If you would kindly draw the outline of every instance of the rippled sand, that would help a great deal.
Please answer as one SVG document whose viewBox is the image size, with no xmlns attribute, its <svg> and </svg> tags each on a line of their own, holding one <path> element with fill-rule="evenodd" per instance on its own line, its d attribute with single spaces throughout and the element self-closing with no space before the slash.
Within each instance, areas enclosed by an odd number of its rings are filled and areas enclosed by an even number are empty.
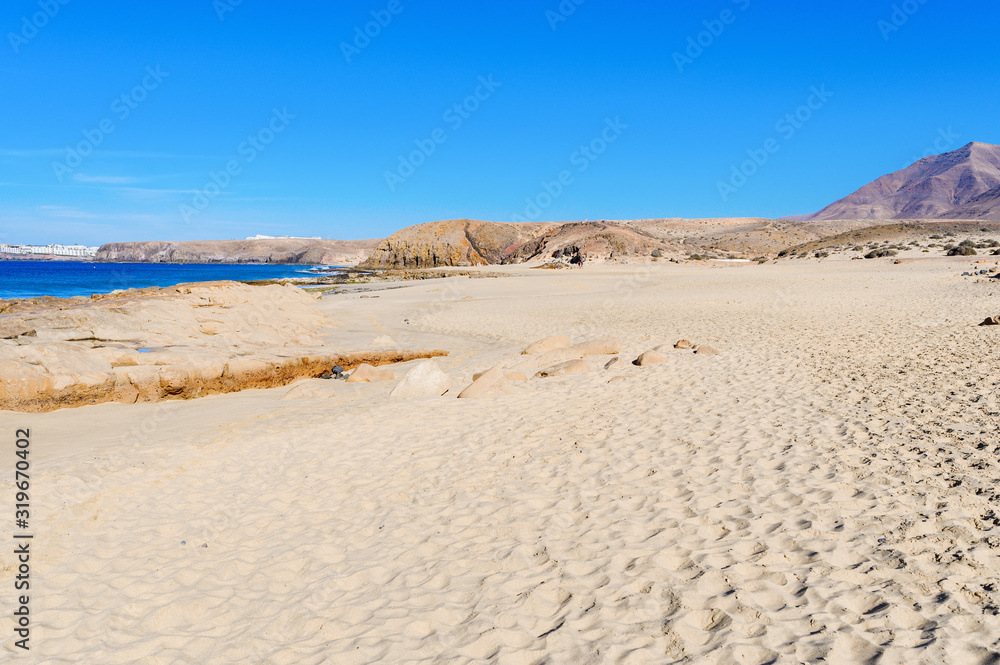
<svg viewBox="0 0 1000 665">
<path fill-rule="evenodd" d="M 480 399 L 389 400 L 391 385 L 314 381 L 316 398 L 281 400 L 290 387 L 161 404 L 96 406 L 47 414 L 0 414 L 3 429 L 33 428 L 36 515 L 33 663 L 739 663 L 984 664 L 1000 659 L 1000 560 L 997 369 L 1000 328 L 975 325 L 1000 311 L 1000 286 L 958 276 L 970 261 L 938 259 L 893 265 L 884 261 L 806 263 L 718 268 L 663 266 L 557 272 L 525 270 L 510 278 L 419 283 L 376 293 L 380 297 L 334 296 L 320 305 L 340 326 L 331 338 L 363 345 L 382 334 L 413 348 L 430 344 L 453 351 L 440 365 L 462 389 L 476 372 L 516 359 L 524 345 L 548 335 L 622 338 L 624 360 L 681 337 L 713 345 L 717 357 L 671 350 L 660 366 L 602 368 L 605 358 L 588 358 L 590 373 L 517 383 L 512 394 Z M 9 591 L 12 555 L 4 549 L 2 582 Z M 3 635 L 13 634 L 9 612 L 0 622 Z"/>
</svg>

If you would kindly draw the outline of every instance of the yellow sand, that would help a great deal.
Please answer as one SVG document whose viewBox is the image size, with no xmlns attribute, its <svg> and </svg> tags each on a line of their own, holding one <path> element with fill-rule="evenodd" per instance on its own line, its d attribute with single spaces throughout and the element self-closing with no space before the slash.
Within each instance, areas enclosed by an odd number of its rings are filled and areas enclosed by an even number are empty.
<svg viewBox="0 0 1000 665">
<path fill-rule="evenodd" d="M 0 414 L 0 432 L 30 426 L 33 435 L 34 569 L 32 657 L 38 663 L 393 663 L 778 663 L 981 664 L 994 662 L 1000 637 L 1000 560 L 997 369 L 1000 328 L 975 325 L 1000 311 L 1000 285 L 958 276 L 971 261 L 940 259 L 893 265 L 890 261 L 799 262 L 722 268 L 669 266 L 519 272 L 509 279 L 453 279 L 321 301 L 347 348 L 386 334 L 405 348 L 431 346 L 454 352 L 437 363 L 456 380 L 446 397 L 398 401 L 387 397 L 395 382 L 359 384 L 314 380 L 283 388 L 148 405 L 107 404 L 46 414 Z M 603 358 L 588 360 L 589 373 L 511 383 L 509 394 L 463 401 L 453 397 L 477 372 L 516 361 L 527 344 L 560 333 L 575 342 L 617 335 L 623 361 L 605 372 Z M 642 368 L 630 364 L 640 353 L 684 338 L 716 348 L 715 357 L 664 347 L 667 362 Z M 10 600 L 12 547 L 2 548 L 0 584 Z M 0 625 L 9 657 L 13 624 L 6 609 Z M 393 367 L 398 380 L 412 364 Z"/>
</svg>

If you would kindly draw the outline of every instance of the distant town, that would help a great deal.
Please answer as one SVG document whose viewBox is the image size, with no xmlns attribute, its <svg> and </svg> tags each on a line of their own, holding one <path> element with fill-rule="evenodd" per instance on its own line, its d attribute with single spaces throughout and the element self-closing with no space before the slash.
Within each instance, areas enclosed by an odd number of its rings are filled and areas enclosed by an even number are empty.
<svg viewBox="0 0 1000 665">
<path fill-rule="evenodd" d="M 0 256 L 7 255 L 26 255 L 43 256 L 89 258 L 95 258 L 99 247 L 89 247 L 81 245 L 74 245 L 52 244 L 43 246 L 11 244 L 0 244 Z"/>
</svg>

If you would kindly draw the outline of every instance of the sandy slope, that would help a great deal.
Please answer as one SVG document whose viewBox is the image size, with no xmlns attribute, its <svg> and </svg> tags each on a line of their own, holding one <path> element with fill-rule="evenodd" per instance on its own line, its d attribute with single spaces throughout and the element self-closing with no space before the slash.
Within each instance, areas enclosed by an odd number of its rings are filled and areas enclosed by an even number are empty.
<svg viewBox="0 0 1000 665">
<path fill-rule="evenodd" d="M 515 358 L 525 344 L 548 334 L 620 335 L 626 361 L 660 343 L 686 338 L 712 344 L 722 354 L 708 357 L 671 350 L 664 365 L 601 370 L 604 358 L 590 358 L 591 373 L 519 384 L 511 395 L 475 400 L 388 400 L 391 384 L 314 383 L 323 398 L 280 400 L 289 387 L 151 405 L 102 405 L 47 414 L 0 414 L 0 427 L 31 426 L 36 444 L 36 663 L 772 663 L 994 663 L 1000 650 L 1000 529 L 997 525 L 997 329 L 974 326 L 988 314 L 1000 314 L 999 286 L 957 276 L 970 261 L 937 259 L 893 265 L 886 261 L 796 263 L 733 268 L 663 267 L 525 273 L 500 281 L 457 279 L 323 301 L 349 342 L 388 333 L 404 346 L 436 345 L 454 352 L 438 363 L 463 387 L 475 372 Z M 11 635 L 11 619 L 3 617 L 0 632 Z M 8 601 L 10 570 L 0 580 Z"/>
</svg>

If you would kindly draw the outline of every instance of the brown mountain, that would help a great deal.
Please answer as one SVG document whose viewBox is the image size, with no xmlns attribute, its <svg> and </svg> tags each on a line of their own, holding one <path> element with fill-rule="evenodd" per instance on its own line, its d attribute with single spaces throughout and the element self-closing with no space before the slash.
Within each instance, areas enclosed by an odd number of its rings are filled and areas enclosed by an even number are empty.
<svg viewBox="0 0 1000 665">
<path fill-rule="evenodd" d="M 323 240 L 299 238 L 275 238 L 277 239 L 173 242 L 164 241 L 122 242 L 105 244 L 99 248 L 95 260 L 105 262 L 171 263 L 270 263 L 316 265 L 353 265 L 365 259 L 381 240 Z"/>
<path fill-rule="evenodd" d="M 432 222 L 406 227 L 380 242 L 361 267 L 378 268 L 424 268 L 444 266 L 469 266 L 507 263 L 509 258 L 525 244 L 555 225 L 544 223 L 503 223 L 463 219 Z"/>
<path fill-rule="evenodd" d="M 380 243 L 361 267 L 376 269 L 420 268 L 529 263 L 544 264 L 556 261 L 566 263 L 577 257 L 607 263 L 640 263 L 662 259 L 685 259 L 693 255 L 718 258 L 750 258 L 777 253 L 786 247 L 872 224 L 864 221 L 845 220 L 819 223 L 805 223 L 755 218 L 681 219 L 645 219 L 644 220 L 525 223 L 492 222 L 462 219 L 425 223 L 404 228 Z"/>
<path fill-rule="evenodd" d="M 794 218 L 806 220 L 863 219 L 909 219 L 928 218 L 951 219 L 1000 219 L 1000 145 L 973 142 L 951 152 L 925 158 L 902 170 L 883 176 L 844 198 L 829 205 L 815 214 Z"/>
</svg>

